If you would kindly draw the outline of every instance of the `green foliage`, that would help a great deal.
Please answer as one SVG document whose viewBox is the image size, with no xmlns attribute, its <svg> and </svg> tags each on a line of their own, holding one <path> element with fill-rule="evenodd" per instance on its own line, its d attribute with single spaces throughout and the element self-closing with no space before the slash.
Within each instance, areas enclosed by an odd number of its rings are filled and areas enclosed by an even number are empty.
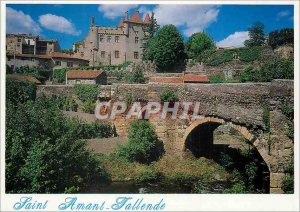
<svg viewBox="0 0 300 212">
<path fill-rule="evenodd" d="M 282 182 L 282 190 L 287 194 L 293 194 L 294 192 L 294 177 L 293 175 L 289 175 L 287 176 L 286 176 Z"/>
<path fill-rule="evenodd" d="M 121 146 L 118 152 L 118 156 L 122 157 L 131 162 L 148 163 L 159 159 L 163 152 L 163 148 L 161 143 L 158 138 L 152 125 L 148 122 L 144 120 L 135 120 L 130 126 L 128 138 L 129 142 L 125 145 Z"/>
<path fill-rule="evenodd" d="M 248 193 L 247 188 L 246 189 L 245 183 L 241 182 L 235 184 L 231 187 L 233 188 L 227 189 L 226 189 L 222 192 L 225 194 L 241 194 Z"/>
<path fill-rule="evenodd" d="M 78 105 L 74 99 L 70 97 L 64 96 L 54 96 L 53 98 L 52 96 L 52 100 L 56 103 L 57 106 L 60 110 L 73 111 L 77 112 L 78 106 Z"/>
<path fill-rule="evenodd" d="M 224 49 L 220 49 L 215 51 L 211 50 L 210 49 L 211 54 L 206 54 L 206 55 L 202 57 L 205 58 L 205 63 L 208 65 L 212 66 L 216 66 L 233 60 L 233 54 L 234 54 L 236 50 Z M 209 50 L 205 51 L 205 52 L 209 53 Z"/>
<path fill-rule="evenodd" d="M 41 67 L 35 67 L 23 66 L 19 67 L 16 67 L 14 73 L 12 69 L 7 69 L 8 72 L 6 73 L 11 74 L 18 73 L 16 74 L 28 75 L 32 76 L 36 78 L 43 83 L 52 76 L 52 70 L 50 69 L 45 68 Z"/>
<path fill-rule="evenodd" d="M 200 61 L 203 60 L 204 56 L 206 56 L 206 52 L 209 51 L 213 50 L 216 48 L 213 40 L 207 33 L 203 32 L 197 32 L 199 33 L 194 33 L 188 40 L 186 43 L 185 48 L 187 55 L 189 59 L 196 59 Z"/>
<path fill-rule="evenodd" d="M 287 117 L 290 122 L 288 124 L 288 129 L 287 136 L 292 139 L 294 138 L 294 105 L 289 104 L 286 102 L 284 102 L 281 107 L 283 109 L 281 109 L 283 114 Z"/>
<path fill-rule="evenodd" d="M 178 98 L 176 92 L 173 90 L 166 90 L 168 89 L 164 90 L 160 93 L 160 98 L 161 102 L 176 102 Z"/>
<path fill-rule="evenodd" d="M 274 79 L 293 79 L 294 77 L 294 64 L 293 60 L 286 59 L 275 57 L 265 62 L 258 67 L 249 66 L 241 73 L 240 77 L 240 81 L 243 82 L 269 82 L 273 80 Z"/>
<path fill-rule="evenodd" d="M 162 179 L 163 176 L 162 173 L 159 172 L 155 170 L 151 167 L 150 168 L 146 167 L 148 168 L 143 168 L 135 178 L 134 177 L 135 182 L 140 183 L 153 183 L 157 182 Z"/>
<path fill-rule="evenodd" d="M 292 28 L 286 28 L 279 30 L 275 30 L 269 33 L 268 40 L 268 44 L 274 49 L 282 45 L 289 44 L 293 44 L 294 42 L 294 29 Z"/>
<path fill-rule="evenodd" d="M 175 66 L 184 62 L 185 58 L 184 45 L 183 38 L 174 25 L 165 25 L 157 31 L 156 35 L 150 39 L 144 51 L 143 56 L 144 60 L 149 60 L 154 62 L 160 71 L 165 72 L 171 72 L 177 67 Z"/>
<path fill-rule="evenodd" d="M 222 75 L 216 75 L 212 76 L 209 76 L 209 82 L 212 83 L 224 83 L 226 81 L 224 76 Z"/>
<path fill-rule="evenodd" d="M 143 83 L 145 82 L 144 73 L 141 65 L 138 64 L 133 67 L 133 69 L 132 73 L 129 73 L 125 75 L 126 83 Z"/>
<path fill-rule="evenodd" d="M 147 48 L 148 43 L 150 39 L 154 37 L 155 34 L 160 27 L 157 23 L 157 21 L 154 17 L 154 13 L 152 12 L 150 19 L 150 23 L 149 24 L 145 26 L 145 30 L 144 31 L 148 32 L 145 35 L 144 41 L 143 44 L 143 49 Z M 144 53 L 143 55 L 143 60 L 144 58 Z"/>
<path fill-rule="evenodd" d="M 252 62 L 259 59 L 261 55 L 263 48 L 262 46 L 254 46 L 252 47 L 248 47 L 240 48 L 238 51 L 240 61 L 247 62 Z"/>
<path fill-rule="evenodd" d="M 263 46 L 265 42 L 264 33 L 264 27 L 263 23 L 259 22 L 257 22 L 252 25 L 252 26 L 248 28 L 249 35 L 249 39 L 244 42 L 244 45 L 247 47 L 259 46 Z"/>
<path fill-rule="evenodd" d="M 57 80 L 58 83 L 64 83 L 66 79 L 66 74 L 68 70 L 67 68 L 62 68 L 64 69 L 54 69 L 53 72 L 53 79 Z"/>
<path fill-rule="evenodd" d="M 82 108 L 83 112 L 93 114 L 95 111 L 95 103 L 89 100 L 88 100 L 84 102 L 83 101 Z"/>
<path fill-rule="evenodd" d="M 92 132 L 96 133 L 103 128 L 97 126 L 87 127 L 86 134 L 82 132 L 82 127 L 78 123 L 66 118 L 58 108 L 55 101 L 42 97 L 35 100 L 19 104 L 15 108 L 12 102 L 7 101 L 6 124 L 6 192 L 11 193 L 56 193 L 84 191 L 92 184 L 96 182 L 103 182 L 109 179 L 107 175 L 101 168 L 98 160 L 87 150 L 85 141 L 78 140 Z"/>
<path fill-rule="evenodd" d="M 7 79 L 6 82 L 6 100 L 13 103 L 15 105 L 19 103 L 23 103 L 29 100 L 34 100 L 36 96 L 36 86 L 34 83 L 26 81 L 13 80 Z"/>
<path fill-rule="evenodd" d="M 86 102 L 92 102 L 96 101 L 99 93 L 99 86 L 94 84 L 76 84 L 74 87 L 75 92 L 78 97 L 81 101 L 85 103 Z"/>
</svg>

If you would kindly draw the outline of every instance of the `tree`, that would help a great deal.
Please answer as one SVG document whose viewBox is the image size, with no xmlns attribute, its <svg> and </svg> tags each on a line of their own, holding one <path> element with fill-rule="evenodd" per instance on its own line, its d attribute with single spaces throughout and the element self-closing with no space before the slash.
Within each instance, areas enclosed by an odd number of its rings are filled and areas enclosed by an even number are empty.
<svg viewBox="0 0 300 212">
<path fill-rule="evenodd" d="M 207 33 L 203 32 L 199 32 L 193 34 L 186 43 L 186 52 L 189 59 L 198 59 L 202 60 L 206 52 L 215 49 L 215 45 L 213 40 Z"/>
<path fill-rule="evenodd" d="M 43 97 L 39 97 L 34 101 L 30 100 L 26 102 L 23 101 L 18 103 L 7 100 L 6 121 L 6 153 L 5 157 L 6 163 L 6 192 L 11 193 L 46 193 L 83 192 L 93 183 L 109 179 L 101 167 L 96 157 L 87 150 L 85 141 L 80 140 L 82 135 L 81 125 L 76 124 L 73 120 L 66 118 L 62 112 L 57 107 L 54 101 Z"/>
<path fill-rule="evenodd" d="M 133 122 L 130 127 L 128 138 L 129 142 L 120 148 L 118 152 L 119 156 L 126 158 L 129 162 L 149 163 L 159 159 L 163 153 L 163 149 L 162 142 L 159 141 L 154 129 L 152 125 L 148 121 L 142 120 L 137 120 Z"/>
<path fill-rule="evenodd" d="M 145 36 L 143 40 L 143 45 L 142 47 L 145 53 L 145 50 L 147 47 L 149 40 L 154 37 L 155 33 L 156 33 L 160 26 L 157 24 L 157 20 L 154 17 L 154 13 L 152 12 L 150 19 L 150 23 L 144 27 L 144 29 L 145 33 L 146 31 Z M 144 56 L 144 52 L 143 55 L 143 59 L 147 59 Z"/>
<path fill-rule="evenodd" d="M 282 45 L 291 44 L 295 43 L 294 42 L 294 29 L 290 28 L 285 28 L 278 31 L 279 30 L 275 30 L 269 33 L 268 40 L 268 44 L 274 49 Z"/>
<path fill-rule="evenodd" d="M 259 46 L 263 46 L 265 42 L 264 31 L 264 24 L 260 22 L 255 22 L 249 29 L 248 27 L 249 35 L 249 39 L 244 42 L 244 45 L 248 47 Z"/>
<path fill-rule="evenodd" d="M 183 38 L 174 25 L 166 25 L 159 29 L 154 37 L 150 39 L 144 51 L 144 59 L 149 60 L 154 62 L 160 71 L 164 72 L 168 72 L 173 71 L 176 65 L 183 63 L 185 58 L 184 45 Z"/>
</svg>

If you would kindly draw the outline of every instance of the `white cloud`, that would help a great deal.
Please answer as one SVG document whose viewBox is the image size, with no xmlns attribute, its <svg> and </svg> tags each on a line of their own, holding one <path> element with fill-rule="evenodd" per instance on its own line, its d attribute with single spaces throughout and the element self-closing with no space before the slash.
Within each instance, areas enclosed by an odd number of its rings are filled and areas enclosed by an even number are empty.
<svg viewBox="0 0 300 212">
<path fill-rule="evenodd" d="M 279 11 L 281 12 L 277 13 L 277 19 L 280 19 L 286 17 L 290 15 L 290 12 L 287 10 L 283 11 Z"/>
<path fill-rule="evenodd" d="M 7 33 L 25 33 L 38 34 L 41 32 L 41 28 L 39 26 L 31 17 L 31 16 L 25 14 L 21 11 L 16 10 L 10 7 L 7 7 L 6 10 L 6 29 Z"/>
<path fill-rule="evenodd" d="M 109 19 L 114 19 L 118 17 L 124 16 L 124 13 L 129 10 L 137 7 L 138 5 L 129 4 L 125 5 L 119 4 L 107 5 L 108 4 L 104 5 L 99 5 L 98 10 L 99 12 L 103 13 L 103 16 Z"/>
<path fill-rule="evenodd" d="M 248 31 L 242 31 L 240 32 L 236 32 L 230 35 L 224 39 L 216 43 L 217 46 L 220 47 L 240 47 L 244 46 L 244 41 L 248 39 L 249 39 Z"/>
<path fill-rule="evenodd" d="M 183 27 L 183 32 L 187 37 L 197 32 L 202 31 L 212 23 L 217 21 L 219 11 L 218 6 L 214 5 L 158 5 L 154 10 L 155 16 L 157 20 L 160 25 L 173 24 L 177 26 Z"/>
<path fill-rule="evenodd" d="M 47 29 L 57 32 L 73 35 L 75 35 L 76 36 L 81 34 L 81 32 L 80 30 L 76 30 L 76 28 L 72 22 L 61 16 L 57 16 L 52 14 L 44 14 L 46 15 L 41 15 L 39 18 L 39 23 L 44 27 Z"/>
</svg>

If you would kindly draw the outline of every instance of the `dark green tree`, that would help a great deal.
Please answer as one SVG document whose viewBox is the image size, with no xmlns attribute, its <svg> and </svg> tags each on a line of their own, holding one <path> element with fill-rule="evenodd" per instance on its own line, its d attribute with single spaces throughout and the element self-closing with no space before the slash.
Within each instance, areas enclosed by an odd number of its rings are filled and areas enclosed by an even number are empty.
<svg viewBox="0 0 300 212">
<path fill-rule="evenodd" d="M 154 62 L 160 71 L 165 72 L 169 72 L 173 71 L 176 65 L 184 63 L 185 58 L 184 45 L 183 38 L 174 25 L 165 25 L 157 31 L 153 38 L 150 39 L 148 43 L 144 52 L 144 59 L 149 60 Z"/>
<path fill-rule="evenodd" d="M 280 45 L 279 40 L 279 31 L 277 30 L 273 30 L 275 31 L 270 32 L 268 38 L 268 45 L 272 47 L 274 49 L 278 47 Z"/>
<path fill-rule="evenodd" d="M 215 49 L 215 45 L 213 40 L 207 33 L 203 32 L 197 32 L 199 33 L 194 33 L 188 40 L 186 43 L 185 47 L 187 55 L 189 59 L 198 59 L 202 60 L 207 51 L 210 51 Z"/>
<path fill-rule="evenodd" d="M 294 42 L 294 29 L 290 28 L 285 28 L 278 31 L 279 30 L 275 30 L 269 33 L 268 40 L 268 44 L 274 49 L 282 45 L 291 44 L 295 43 Z"/>
<path fill-rule="evenodd" d="M 244 43 L 244 45 L 248 47 L 259 46 L 263 46 L 265 44 L 264 29 L 264 24 L 260 22 L 255 22 L 249 29 L 248 27 L 249 35 L 249 40 L 246 40 Z"/>
</svg>

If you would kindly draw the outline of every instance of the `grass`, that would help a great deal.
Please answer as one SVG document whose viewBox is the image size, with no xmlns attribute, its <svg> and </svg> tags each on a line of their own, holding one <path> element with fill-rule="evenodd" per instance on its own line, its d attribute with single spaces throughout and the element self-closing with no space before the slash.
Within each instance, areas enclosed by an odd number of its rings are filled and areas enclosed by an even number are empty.
<svg viewBox="0 0 300 212">
<path fill-rule="evenodd" d="M 159 180 L 164 179 L 176 182 L 203 180 L 207 182 L 220 181 L 226 181 L 230 178 L 230 174 L 226 172 L 224 168 L 212 161 L 204 158 L 196 159 L 189 158 L 183 159 L 179 159 L 176 156 L 166 155 L 158 161 L 154 162 L 149 165 L 145 165 L 137 163 L 132 163 L 128 162 L 122 158 L 119 158 L 114 154 L 107 155 L 99 154 L 98 157 L 105 169 L 111 176 L 113 181 L 128 181 L 133 180 L 137 182 L 151 182 Z"/>
</svg>

